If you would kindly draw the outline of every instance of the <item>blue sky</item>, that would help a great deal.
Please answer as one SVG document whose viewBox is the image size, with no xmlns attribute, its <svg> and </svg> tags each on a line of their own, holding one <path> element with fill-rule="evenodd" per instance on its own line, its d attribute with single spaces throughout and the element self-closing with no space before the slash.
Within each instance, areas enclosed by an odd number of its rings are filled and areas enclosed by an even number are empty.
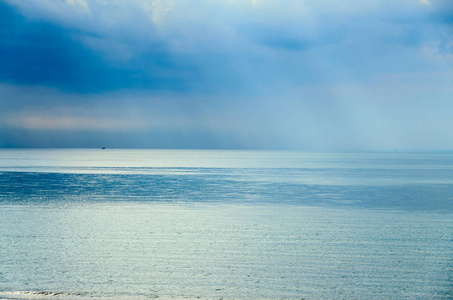
<svg viewBox="0 0 453 300">
<path fill-rule="evenodd" d="M 448 0 L 355 1 L 193 0 L 110 0 L 2 0 L 0 4 L 0 147 L 103 147 L 270 149 L 291 149 L 312 151 L 453 149 L 453 2 Z"/>
</svg>

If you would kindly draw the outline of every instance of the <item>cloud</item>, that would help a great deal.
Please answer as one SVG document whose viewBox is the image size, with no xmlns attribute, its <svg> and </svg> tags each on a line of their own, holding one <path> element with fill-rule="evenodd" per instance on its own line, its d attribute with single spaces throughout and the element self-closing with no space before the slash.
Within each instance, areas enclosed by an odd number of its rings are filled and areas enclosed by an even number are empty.
<svg viewBox="0 0 453 300">
<path fill-rule="evenodd" d="M 7 26 L 2 37 L 2 46 L 0 60 L 1 65 L 0 72 L 0 78 L 4 81 L 61 86 L 74 89 L 85 88 L 103 89 L 109 86 L 117 76 L 116 72 L 109 68 L 90 51 L 86 50 L 79 44 L 71 39 L 67 31 L 51 24 L 35 22 L 29 22 L 4 4 L 0 4 L 0 13 L 3 20 L 2 27 Z"/>
<path fill-rule="evenodd" d="M 185 67 L 182 62 L 175 67 L 175 63 L 162 47 L 154 47 L 137 58 L 126 61 L 122 61 L 115 52 L 124 41 L 109 41 L 107 37 L 88 32 L 81 32 L 76 28 L 65 28 L 52 23 L 35 20 L 31 21 L 20 15 L 10 7 L 4 4 L 0 4 L 0 14 L 2 18 L 2 28 L 4 28 L 2 39 L 0 79 L 5 82 L 46 85 L 79 92 L 98 92 L 104 90 L 132 88 L 179 89 L 184 87 L 178 74 L 177 67 L 181 70 Z M 172 66 L 173 70 L 171 77 L 165 74 Z M 114 52 L 107 55 L 102 54 L 102 50 Z"/>
<path fill-rule="evenodd" d="M 100 141 L 117 145 L 131 145 L 147 147 L 216 147 L 322 149 L 421 147 L 417 132 L 423 132 L 429 146 L 450 145 L 441 139 L 449 136 L 446 130 L 452 124 L 443 112 L 450 108 L 445 102 L 453 74 L 452 49 L 452 3 L 444 0 L 432 1 L 427 6 L 412 0 L 390 1 L 280 1 L 268 0 L 254 1 L 232 0 L 211 1 L 159 0 L 103 1 L 96 0 L 32 1 L 8 0 L 0 3 L 0 117 L 0 145 L 27 145 L 27 139 L 34 138 L 28 145 L 40 146 L 95 145 Z M 420 119 L 429 121 L 429 130 L 422 127 Z"/>
<path fill-rule="evenodd" d="M 451 71 L 437 72 L 386 74 L 367 83 L 348 83 L 305 86 L 279 93 L 246 97 L 240 96 L 198 96 L 185 93 L 174 93 L 157 96 L 153 93 L 117 91 L 104 94 L 74 94 L 46 88 L 2 85 L 0 91 L 9 102 L 2 101 L 0 108 L 0 144 L 5 145 L 99 147 L 97 146 L 120 147 L 235 148 L 327 150 L 414 149 L 445 148 L 452 147 L 453 136 L 450 129 L 453 124 L 449 113 L 453 108 L 450 100 L 453 89 Z M 20 142 L 14 142 L 19 136 L 27 136 Z M 33 135 L 33 143 L 28 139 Z"/>
<path fill-rule="evenodd" d="M 122 131 L 139 130 L 145 128 L 144 122 L 135 120 L 106 118 L 101 119 L 82 116 L 63 116 L 59 115 L 55 116 L 28 112 L 20 115 L 10 115 L 5 120 L 6 125 L 15 128 L 30 130 L 65 130 L 104 131 Z"/>
<path fill-rule="evenodd" d="M 416 50 L 422 51 L 426 44 L 443 37 L 432 20 L 433 10 L 426 11 L 410 1 L 386 3 L 375 1 L 349 1 L 340 5 L 334 1 L 325 1 L 321 3 L 264 1 L 255 4 L 249 1 L 201 1 L 197 2 L 145 0 L 123 1 L 26 1 L 8 0 L 13 6 L 2 4 L 1 9 L 7 34 L 3 39 L 3 65 L 0 74 L 4 81 L 46 85 L 74 91 L 97 92 L 118 89 L 179 90 L 224 93 L 248 92 L 279 80 L 283 82 L 293 81 L 298 84 L 324 80 L 352 78 L 357 81 L 380 72 L 386 72 L 398 66 L 403 69 L 414 68 L 412 61 L 420 59 Z"/>
</svg>

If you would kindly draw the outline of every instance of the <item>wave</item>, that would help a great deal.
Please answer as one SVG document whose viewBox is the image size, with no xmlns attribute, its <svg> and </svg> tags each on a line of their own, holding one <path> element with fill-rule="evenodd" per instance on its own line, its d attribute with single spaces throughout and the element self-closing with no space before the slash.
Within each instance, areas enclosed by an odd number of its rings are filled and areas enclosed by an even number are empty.
<svg viewBox="0 0 453 300">
<path fill-rule="evenodd" d="M 2 292 L 0 293 L 0 297 L 9 296 L 11 297 L 7 298 L 8 299 L 19 299 L 23 297 L 23 296 L 34 297 L 40 297 L 38 298 L 47 297 L 55 297 L 76 296 L 83 296 L 83 294 L 81 293 L 67 293 L 63 292 L 47 291 L 12 291 L 10 292 Z"/>
</svg>

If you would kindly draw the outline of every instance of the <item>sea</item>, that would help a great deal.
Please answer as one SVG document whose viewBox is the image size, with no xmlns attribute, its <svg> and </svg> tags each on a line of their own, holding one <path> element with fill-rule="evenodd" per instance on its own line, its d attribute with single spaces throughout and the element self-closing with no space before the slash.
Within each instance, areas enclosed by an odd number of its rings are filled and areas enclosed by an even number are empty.
<svg viewBox="0 0 453 300">
<path fill-rule="evenodd" d="M 286 151 L 90 149 L 0 149 L 0 299 L 326 299 L 453 299 L 453 152 L 399 152 L 309 153 Z"/>
</svg>

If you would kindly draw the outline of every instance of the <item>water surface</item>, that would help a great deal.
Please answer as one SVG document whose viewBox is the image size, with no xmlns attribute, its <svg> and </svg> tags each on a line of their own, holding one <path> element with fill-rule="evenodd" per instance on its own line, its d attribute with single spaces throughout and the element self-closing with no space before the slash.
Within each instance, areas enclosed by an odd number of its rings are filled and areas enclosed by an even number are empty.
<svg viewBox="0 0 453 300">
<path fill-rule="evenodd" d="M 249 299 L 253 298 L 326 299 L 448 299 L 452 298 L 453 250 L 453 153 L 313 153 L 253 151 L 163 150 L 41 149 L 37 150 L 0 150 L 0 298 L 91 298 L 220 298 Z"/>
</svg>

